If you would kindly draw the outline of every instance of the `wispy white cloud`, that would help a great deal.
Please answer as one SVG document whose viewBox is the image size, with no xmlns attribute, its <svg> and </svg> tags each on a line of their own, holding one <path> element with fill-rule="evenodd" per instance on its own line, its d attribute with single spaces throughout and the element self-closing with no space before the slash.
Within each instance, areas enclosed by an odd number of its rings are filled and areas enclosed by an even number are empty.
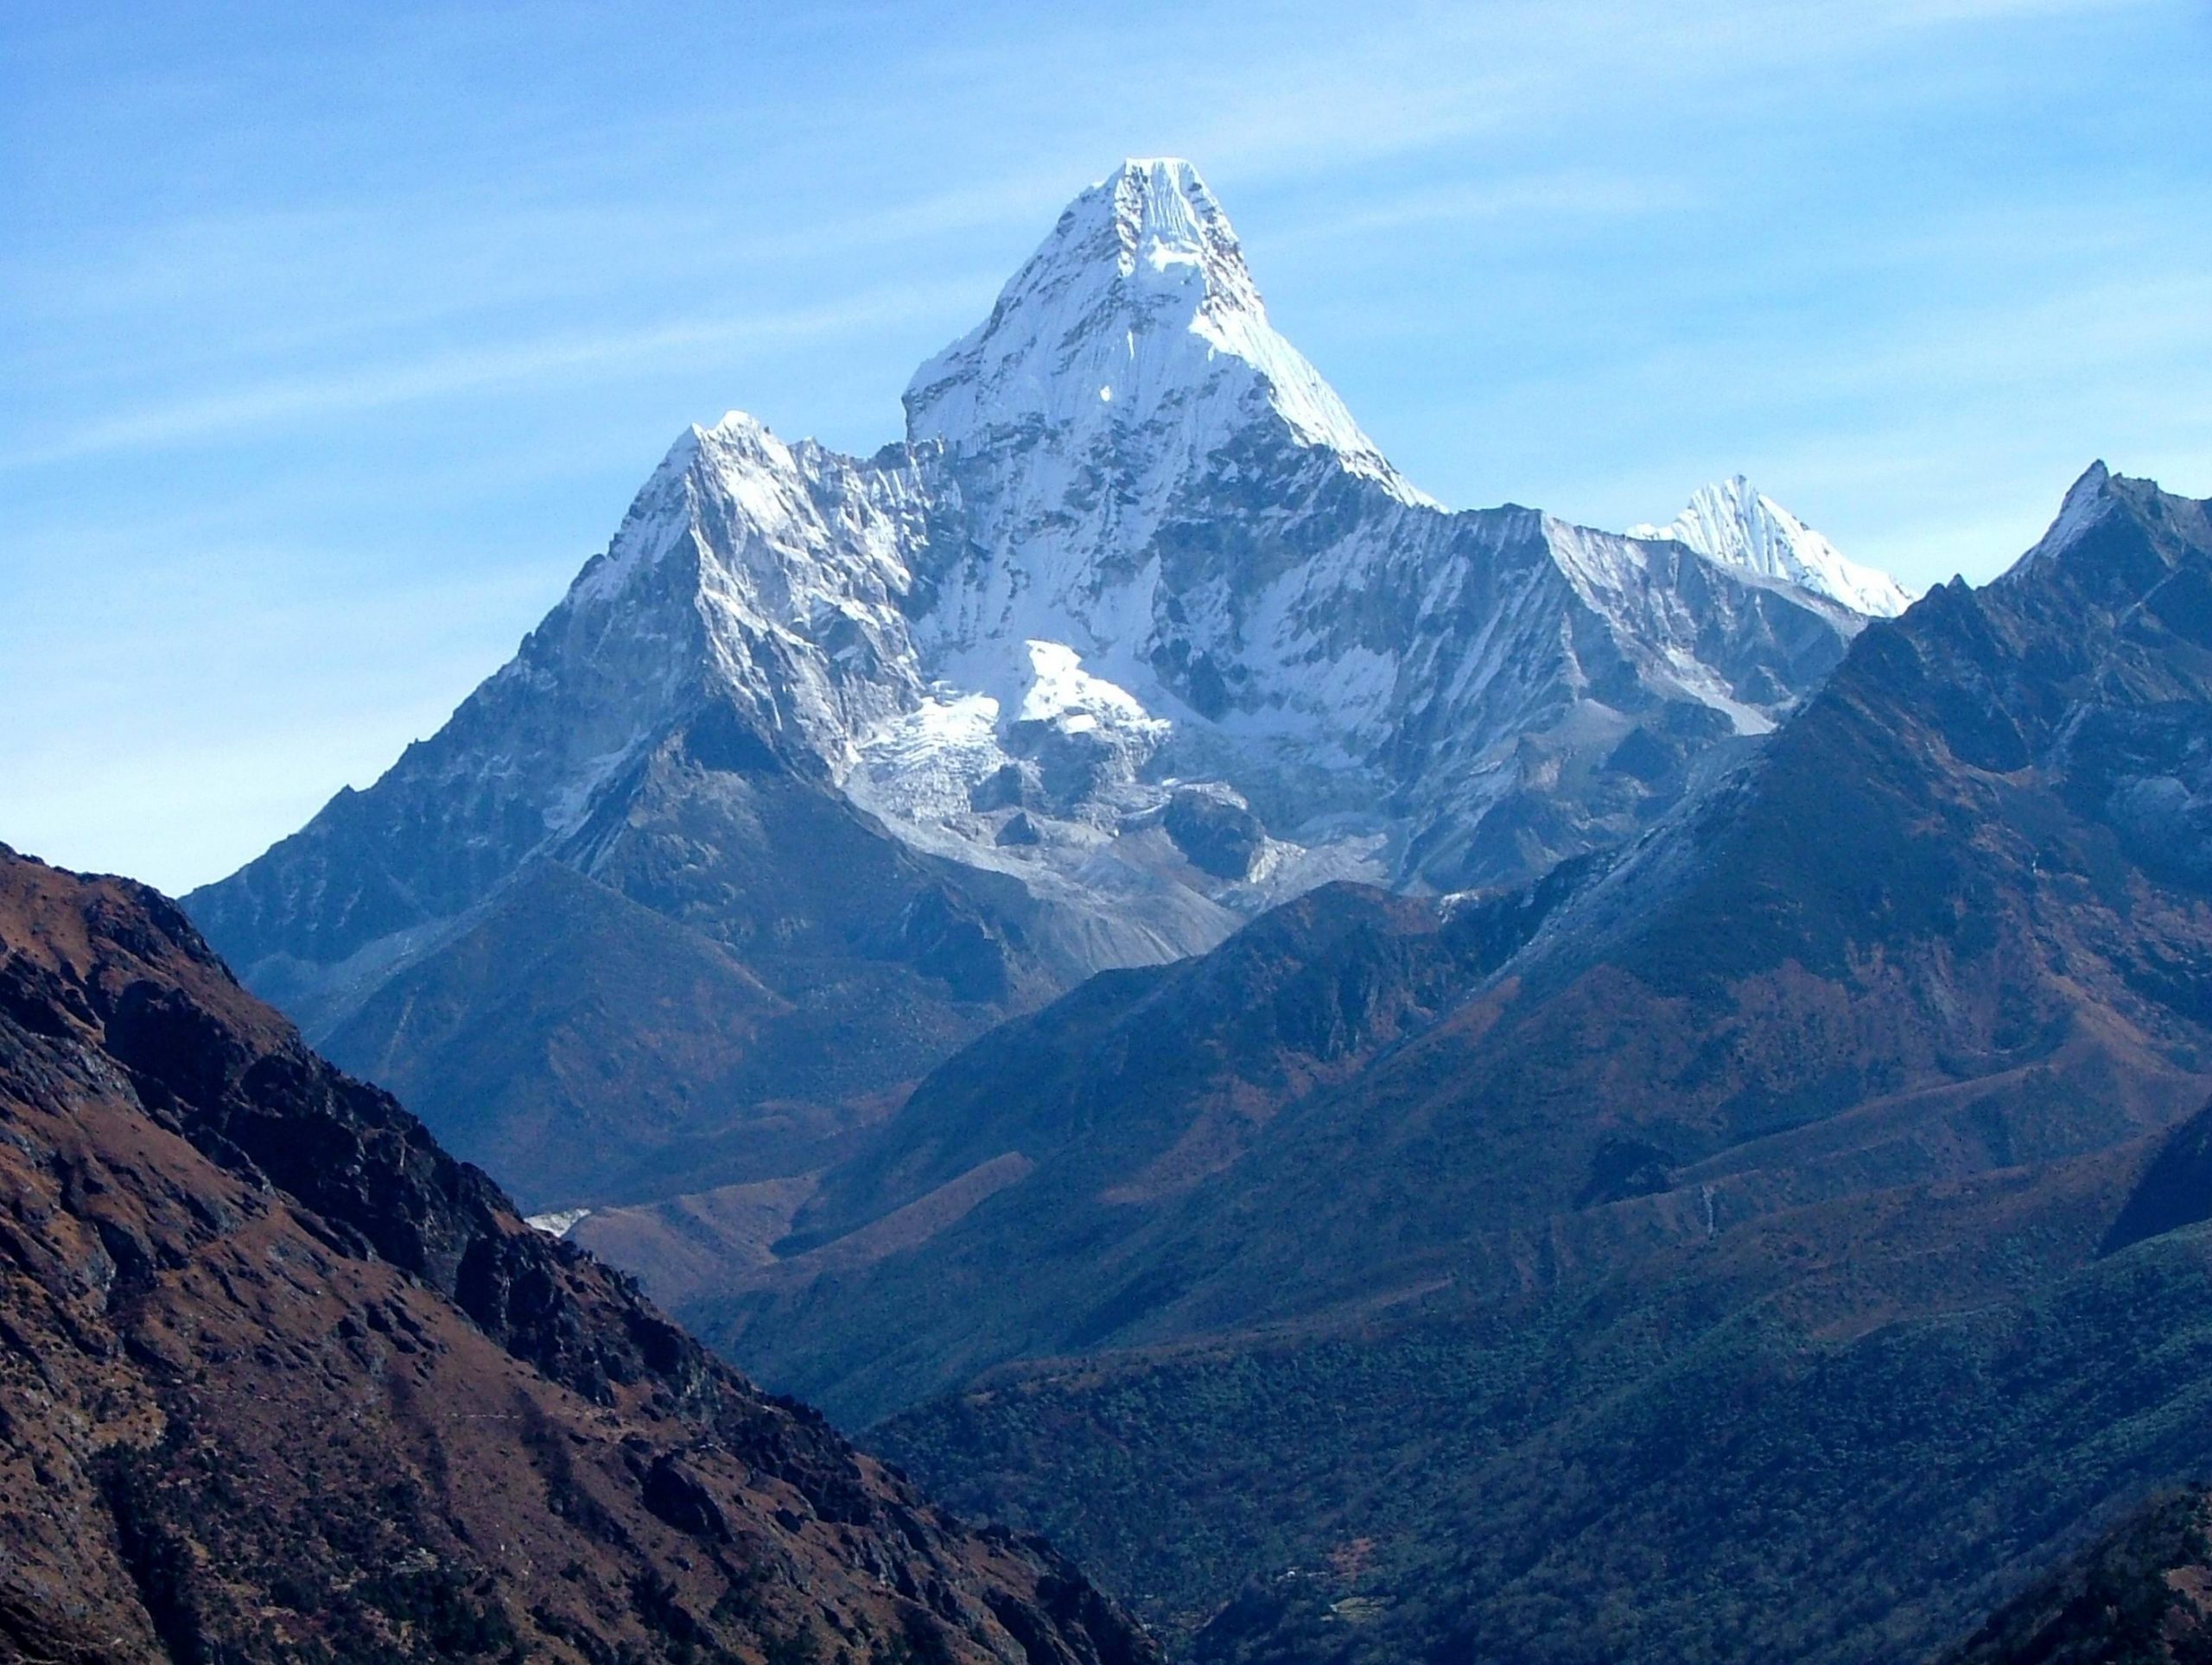
<svg viewBox="0 0 2212 1665">
<path fill-rule="evenodd" d="M 279 378 L 93 422 L 61 435 L 0 452 L 0 470 L 23 470 L 144 447 L 189 443 L 267 425 L 359 414 L 407 403 L 496 391 L 516 391 L 589 373 L 641 374 L 657 365 L 707 351 L 727 354 L 771 341 L 781 346 L 940 310 L 946 301 L 971 292 L 968 282 L 887 288 L 806 308 L 729 319 L 686 320 L 622 332 L 551 337 L 489 346 L 454 348 L 400 363 L 355 366 L 328 375 Z"/>
</svg>

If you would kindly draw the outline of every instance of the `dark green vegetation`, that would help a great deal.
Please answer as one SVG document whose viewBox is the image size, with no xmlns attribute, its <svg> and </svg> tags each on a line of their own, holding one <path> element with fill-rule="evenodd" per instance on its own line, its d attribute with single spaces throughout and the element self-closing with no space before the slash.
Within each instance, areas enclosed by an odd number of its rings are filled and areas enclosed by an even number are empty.
<svg viewBox="0 0 2212 1665">
<path fill-rule="evenodd" d="M 1955 584 L 1859 638 L 1827 690 L 1750 761 L 1622 855 L 1561 870 L 1534 890 L 1435 907 L 1346 887 L 1316 893 L 1189 964 L 1100 979 L 938 1070 L 861 1153 L 830 1171 L 734 1296 L 694 1295 L 687 1315 L 766 1377 L 818 1398 L 964 1504 L 1061 1531 L 1090 1566 L 1211 1660 L 1904 1657 L 1937 1646 L 2146 1489 L 2211 1470 L 2204 1263 L 2202 1137 L 2181 1125 L 2212 1096 L 2212 539 L 2203 505 L 2094 472 L 2045 548 L 1982 592 Z"/>
<path fill-rule="evenodd" d="M 0 1658 L 219 1665 L 267 1661 L 965 1662 L 971 1665 L 1144 1665 L 1154 1646 L 1041 1541 L 961 1527 L 795 1403 L 763 1395 L 646 1304 L 626 1280 L 526 1227 L 483 1173 L 454 1161 L 390 1097 L 334 1071 L 232 981 L 175 906 L 142 887 L 63 874 L 0 848 Z"/>
<path fill-rule="evenodd" d="M 2198 1487 L 2157 1497 L 2079 1556 L 2007 1604 L 1945 1661 L 1945 1665 L 2203 1665 L 2212 1655 L 2212 1497 Z"/>
<path fill-rule="evenodd" d="M 1550 1660 L 1910 1657 L 1960 1630 L 2119 1499 L 2212 1465 L 2212 1246 L 2196 1232 L 2153 1242 L 2014 1300 L 1859 1329 L 1775 1277 L 1733 1289 L 1706 1256 L 1688 1255 L 1665 1281 L 1467 1320 L 1441 1317 L 1328 1338 L 1030 1369 L 883 1426 L 874 1439 L 909 1469 L 953 1484 L 957 1502 L 1049 1525 L 1114 1584 L 1180 1630 L 1198 1660 Z M 1941 1268 L 1962 1297 L 2033 1281 L 2009 1242 L 1974 1264 Z M 1920 1272 L 1873 1251 L 1827 1271 L 1859 1292 Z M 1985 1227 L 1990 1210 L 1965 1209 L 1945 1225 Z M 1729 1255 L 1790 1248 L 1771 1240 Z"/>
</svg>

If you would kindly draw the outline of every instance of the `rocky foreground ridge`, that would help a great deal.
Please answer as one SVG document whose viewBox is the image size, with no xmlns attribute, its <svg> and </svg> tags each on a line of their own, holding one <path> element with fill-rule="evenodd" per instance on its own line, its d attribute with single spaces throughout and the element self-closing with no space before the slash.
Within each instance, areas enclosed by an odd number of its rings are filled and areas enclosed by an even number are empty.
<svg viewBox="0 0 2212 1665">
<path fill-rule="evenodd" d="M 1134 1665 L 1159 1657 L 1149 1641 L 1040 1541 L 957 1523 L 799 1404 L 763 1395 L 664 1318 L 620 1274 L 525 1226 L 488 1179 L 450 1157 L 389 1096 L 335 1071 L 233 981 L 174 904 L 138 885 L 64 873 L 0 848 L 0 1656 L 42 1661 L 955 1661 L 1026 1665 Z"/>
</svg>

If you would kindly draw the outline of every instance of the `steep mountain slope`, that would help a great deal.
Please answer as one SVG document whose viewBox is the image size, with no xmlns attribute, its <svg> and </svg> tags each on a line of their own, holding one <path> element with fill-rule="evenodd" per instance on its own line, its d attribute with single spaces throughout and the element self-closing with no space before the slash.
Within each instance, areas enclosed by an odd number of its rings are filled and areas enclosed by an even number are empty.
<svg viewBox="0 0 2212 1665">
<path fill-rule="evenodd" d="M 485 1176 L 449 1159 L 392 1100 L 334 1071 L 233 982 L 171 903 L 126 881 L 79 879 L 0 848 L 0 1654 L 32 1660 L 795 1659 L 1133 1662 L 1157 1657 L 1150 1644 L 1042 1543 L 959 1527 L 795 1403 L 764 1397 L 646 1305 L 624 1279 L 525 1227 Z"/>
<path fill-rule="evenodd" d="M 906 393 L 907 439 L 864 461 L 783 442 L 741 415 L 685 436 L 641 492 L 619 533 L 506 666 L 366 792 L 343 792 L 306 829 L 187 904 L 253 987 L 291 1010 L 343 1062 L 401 1081 L 464 1153 L 491 1159 L 532 1204 L 606 1201 L 658 1160 L 615 1173 L 594 1166 L 624 1099 L 551 1064 L 571 1043 L 546 997 L 516 997 L 490 942 L 570 940 L 584 953 L 631 957 L 623 909 L 542 883 L 556 866 L 694 934 L 774 996 L 733 1034 L 685 1039 L 716 1060 L 681 1117 L 664 1102 L 645 1137 L 663 1150 L 753 1145 L 756 1114 L 830 1127 L 853 1096 L 887 1104 L 964 1040 L 1103 968 L 1154 963 L 1210 946 L 1262 908 L 1340 877 L 1424 890 L 1516 880 L 1632 836 L 1817 687 L 1863 620 L 1797 572 L 1570 526 L 1526 508 L 1447 513 L 1398 476 L 1308 363 L 1273 328 L 1226 216 L 1186 162 L 1133 162 L 1077 200 L 980 327 L 920 370 Z M 466 1051 L 519 1069 L 492 1079 L 410 998 L 425 989 L 468 1021 Z M 851 1052 L 865 1035 L 868 1062 L 836 1081 L 772 1060 Z M 789 1146 L 750 1179 L 789 1176 Z"/>
<path fill-rule="evenodd" d="M 2212 1460 L 2212 1332 L 2205 1322 L 2209 1249 L 2201 1230 L 2157 1240 L 2101 1263 L 2088 1250 L 2126 1190 L 2120 1155 L 1976 1183 L 1902 1188 L 1776 1216 L 1529 1301 L 1465 1303 L 1442 1291 L 1325 1329 L 1287 1330 L 1012 1368 L 871 1433 L 870 1441 L 965 1504 L 1062 1525 L 1094 1565 L 1205 1661 L 1913 1659 L 1956 1635 L 2080 1541 L 2081 1527 Z"/>
<path fill-rule="evenodd" d="M 664 954 L 672 931 L 690 934 L 689 958 L 721 957 L 761 988 L 743 1025 L 706 1024 L 684 1043 L 721 1053 L 817 1047 L 841 1028 L 868 1036 L 869 1091 L 889 1091 L 999 1016 L 1056 988 L 1077 968 L 1032 941 L 1039 907 L 1014 880 L 968 871 L 899 843 L 830 785 L 817 744 L 842 704 L 867 709 L 883 690 L 843 668 L 869 649 L 868 560 L 897 524 L 849 466 L 735 424 L 688 442 L 646 487 L 620 535 L 511 663 L 367 792 L 343 792 L 301 833 L 187 905 L 250 979 L 352 1064 L 423 1090 L 424 1111 L 472 1156 L 527 1148 L 537 1155 L 505 1173 L 528 1202 L 560 1201 L 604 1142 L 601 1128 L 555 1116 L 581 1092 L 602 1123 L 628 1115 L 628 1081 L 565 1083 L 542 1064 L 561 1044 L 511 963 L 485 952 L 486 934 L 569 941 L 569 965 Z M 416 1007 L 392 980 L 410 975 L 436 985 L 467 1014 L 467 1044 L 523 1063 L 524 1077 L 488 1077 L 411 1023 Z M 670 1136 L 721 1131 L 753 1118 L 752 1102 L 731 1105 L 702 1082 Z M 836 606 L 789 581 L 805 555 L 853 564 Z M 819 606 L 825 640 L 857 632 L 841 660 L 795 633 L 793 621 Z M 469 1121 L 458 1113 L 499 1090 L 515 1109 L 512 1125 Z M 548 883 L 553 866 L 581 874 L 581 885 Z"/>
<path fill-rule="evenodd" d="M 1211 1642 L 1221 1657 L 1683 1657 L 1684 1650 L 1847 1659 L 1938 1643 L 2088 1514 L 2200 1460 L 2201 1232 L 2100 1260 L 2154 1140 L 2212 1096 L 2211 535 L 2204 505 L 2094 469 L 2078 484 L 2045 542 L 1984 591 L 1951 585 L 1860 636 L 1826 690 L 1753 757 L 1625 851 L 1564 869 L 1535 889 L 1430 904 L 1338 887 L 1262 920 L 1195 964 L 1098 981 L 941 1067 L 866 1152 L 829 1172 L 729 1296 L 694 1291 L 686 1309 L 737 1356 L 855 1423 L 905 1410 L 877 1434 L 912 1466 L 972 1502 L 1062 1527 L 1128 1592 L 1187 1625 L 1256 1575 L 1371 1538 L 1370 1567 L 1331 1598 L 1387 1603 L 1397 1616 L 1287 1642 L 1301 1607 L 1262 1601 Z M 1633 1584 L 1642 1607 L 1622 1630 L 1560 1630 L 1553 1601 L 1596 1603 Z M 1724 1611 L 1699 1593 L 1798 1575 L 1838 1592 L 1834 1605 L 1790 1607 L 1783 1587 Z M 1759 1476 L 1743 1509 L 1711 1499 L 1714 1474 Z M 1805 1523 L 1854 1522 L 1825 1546 Z"/>
<path fill-rule="evenodd" d="M 1513 956 L 1452 957 L 1424 983 L 1407 967 L 1404 925 L 1352 890 L 1309 897 L 1311 920 L 1268 919 L 1194 967 L 1097 985 L 982 1042 L 934 1075 L 868 1153 L 830 1175 L 797 1217 L 792 1250 L 830 1243 L 1017 1153 L 1033 1171 L 923 1244 L 878 1261 L 856 1289 L 849 1251 L 818 1250 L 839 1273 L 830 1293 L 808 1298 L 804 1256 L 789 1257 L 757 1344 L 741 1333 L 767 1294 L 697 1319 L 765 1369 L 864 1420 L 1000 1358 L 1284 1319 L 1436 1278 L 1483 1290 L 1516 1289 L 1624 1246 L 1694 1237 L 1783 1206 L 2088 1152 L 2160 1127 L 2201 1103 L 2212 1080 L 2204 793 L 2212 657 L 2196 596 L 2212 594 L 2212 547 L 2201 506 L 2094 472 L 2077 487 L 2054 540 L 1983 593 L 1953 585 L 1862 637 L 1829 687 L 1752 762 L 1605 869 L 1571 867 L 1517 898 L 1452 903 L 1424 928 L 1445 943 L 1466 928 Z M 1436 1020 L 1298 1033 L 1255 1025 L 1273 996 L 1242 969 L 1289 947 L 1274 988 L 1320 985 L 1346 1009 L 1417 1011 Z M 1018 1287 L 976 1306 L 933 1292 L 977 1288 L 1009 1261 L 1032 1268 Z M 940 1306 L 958 1335 L 912 1322 Z"/>
<path fill-rule="evenodd" d="M 2192 1665 L 2212 1658 L 2212 1499 L 2200 1488 L 2156 1498 L 2067 1566 L 2016 1598 L 1945 1658 L 1945 1665 Z"/>
</svg>

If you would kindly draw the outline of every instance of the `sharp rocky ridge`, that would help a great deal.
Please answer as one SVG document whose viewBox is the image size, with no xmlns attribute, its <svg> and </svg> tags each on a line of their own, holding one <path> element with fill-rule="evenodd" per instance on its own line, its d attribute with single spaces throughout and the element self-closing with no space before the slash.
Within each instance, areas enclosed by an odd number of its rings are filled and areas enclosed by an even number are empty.
<svg viewBox="0 0 2212 1665">
<path fill-rule="evenodd" d="M 1340 877 L 1444 892 L 1509 882 L 1637 835 L 1816 689 L 1867 617 L 1903 605 L 1897 587 L 1847 562 L 1764 498 L 1722 495 L 1721 512 L 1630 537 L 1580 527 L 1522 506 L 1448 512 L 1399 474 L 1310 363 L 1274 328 L 1228 218 L 1188 162 L 1135 160 L 1077 197 L 977 327 L 921 367 L 905 394 L 907 437 L 865 459 L 783 439 L 741 413 L 683 435 L 639 494 L 613 539 L 505 667 L 366 792 L 344 791 L 303 831 L 189 901 L 197 918 L 260 991 L 291 1007 L 319 1037 L 526 874 L 564 866 L 714 938 L 788 997 L 800 982 L 770 967 L 799 956 L 893 963 L 1001 1007 L 1020 1007 L 1095 969 L 1199 950 L 1265 906 Z M 825 871 L 839 839 L 871 854 Z"/>
</svg>

